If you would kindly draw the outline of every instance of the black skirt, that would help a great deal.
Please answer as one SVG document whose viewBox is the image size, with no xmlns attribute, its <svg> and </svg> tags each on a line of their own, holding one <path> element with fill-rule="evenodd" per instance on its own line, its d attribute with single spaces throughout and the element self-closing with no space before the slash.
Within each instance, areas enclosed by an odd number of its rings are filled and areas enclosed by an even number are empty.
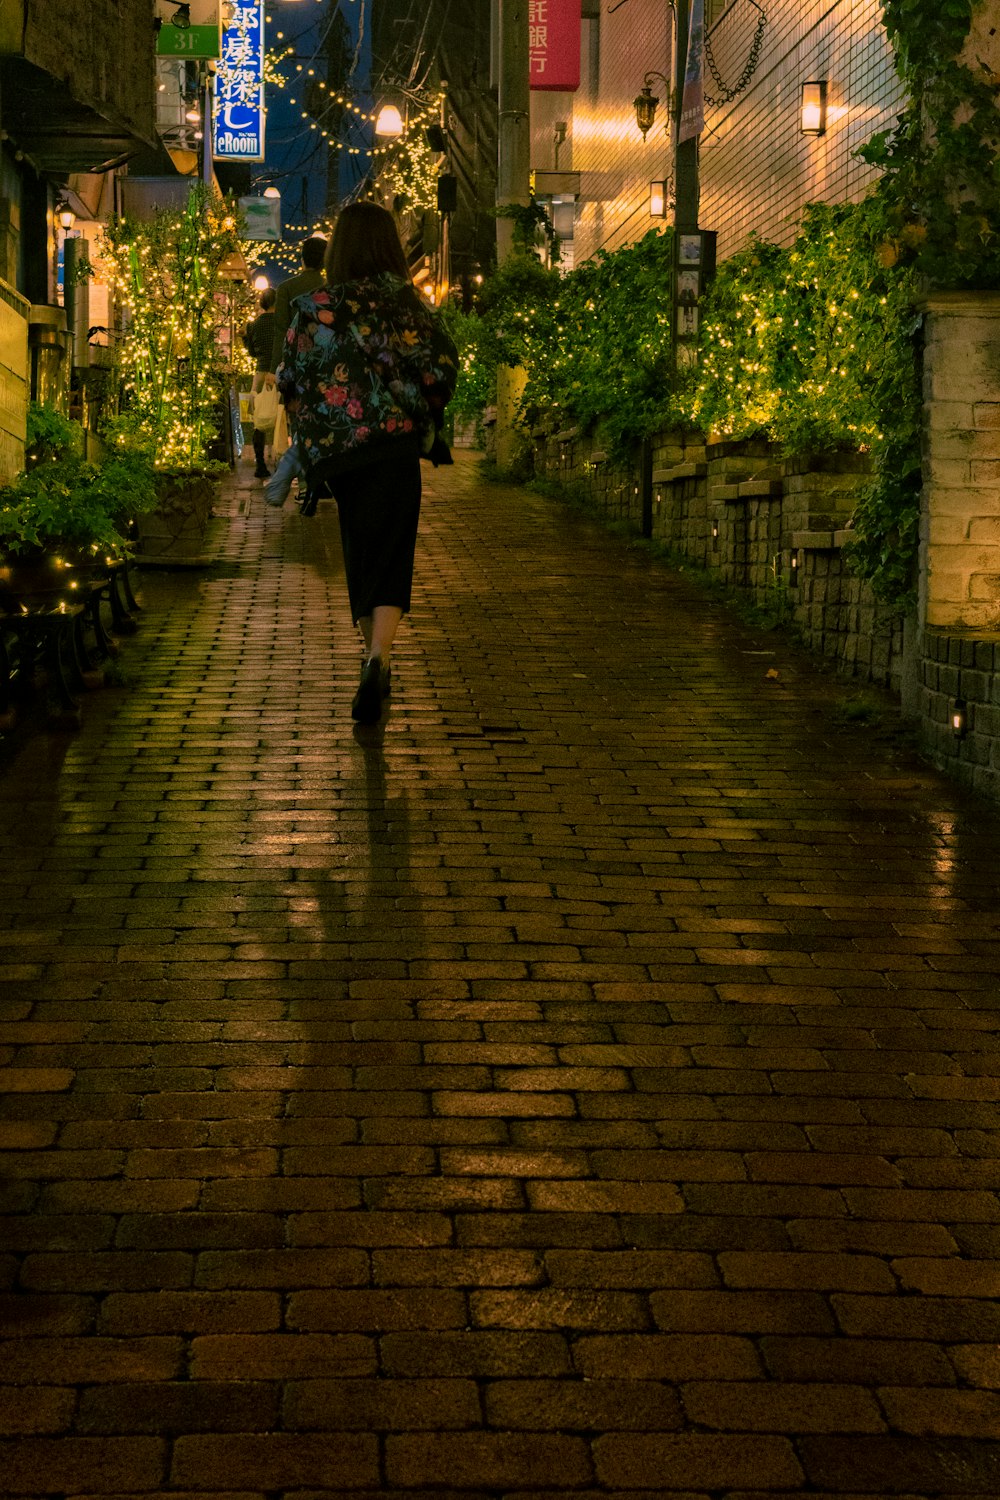
<svg viewBox="0 0 1000 1500">
<path fill-rule="evenodd" d="M 392 455 L 332 477 L 329 482 L 338 506 L 341 539 L 352 619 L 370 616 L 377 605 L 394 605 L 406 613 L 410 607 L 415 547 L 421 499 L 420 457 L 407 444 L 408 452 Z"/>
</svg>

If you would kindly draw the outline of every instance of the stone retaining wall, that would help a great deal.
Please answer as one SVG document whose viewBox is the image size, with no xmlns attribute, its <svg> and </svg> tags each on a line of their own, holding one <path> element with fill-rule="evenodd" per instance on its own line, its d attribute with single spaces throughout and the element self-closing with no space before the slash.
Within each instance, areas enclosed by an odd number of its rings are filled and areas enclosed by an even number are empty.
<svg viewBox="0 0 1000 1500">
<path fill-rule="evenodd" d="M 669 432 L 655 434 L 645 467 L 638 452 L 629 463 L 611 463 L 609 455 L 578 429 L 552 427 L 534 432 L 534 472 L 586 495 L 599 512 L 667 546 L 718 575 L 729 586 L 744 593 L 760 607 L 787 616 L 811 649 L 834 662 L 844 675 L 901 693 L 904 672 L 904 631 L 877 603 L 868 585 L 847 571 L 843 556 L 850 518 L 869 469 L 863 455 L 848 453 L 782 460 L 765 440 L 707 445 L 692 435 Z"/>
<path fill-rule="evenodd" d="M 921 635 L 917 710 L 923 740 L 938 762 L 959 780 L 993 801 L 1000 801 L 1000 631 L 984 636 L 928 628 Z"/>
</svg>

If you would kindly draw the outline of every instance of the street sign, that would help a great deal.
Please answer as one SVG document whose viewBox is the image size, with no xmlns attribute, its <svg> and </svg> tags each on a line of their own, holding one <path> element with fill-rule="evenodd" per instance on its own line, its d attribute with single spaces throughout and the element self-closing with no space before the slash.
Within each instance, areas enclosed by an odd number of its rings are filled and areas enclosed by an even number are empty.
<svg viewBox="0 0 1000 1500">
<path fill-rule="evenodd" d="M 579 88 L 581 64 L 581 8 L 579 0 L 529 0 L 528 13 L 530 89 L 536 91 L 574 91 Z"/>
<path fill-rule="evenodd" d="M 158 56 L 191 59 L 217 59 L 221 50 L 219 6 L 218 0 L 192 0 L 186 8 L 170 0 L 156 0 L 156 19 L 161 22 L 156 38 L 156 52 Z M 173 23 L 178 16 L 184 21 L 190 18 L 190 24 L 179 26 Z"/>
<path fill-rule="evenodd" d="M 242 237 L 252 241 L 280 242 L 281 238 L 281 199 L 253 196 L 244 196 L 237 200 L 244 217 L 245 227 Z"/>
<path fill-rule="evenodd" d="M 265 124 L 263 69 L 264 65 L 264 30 L 265 20 L 263 0 L 229 0 L 228 15 L 222 30 L 222 52 L 215 78 L 215 101 L 213 131 L 213 154 L 218 159 L 249 161 L 263 161 Z"/>
</svg>

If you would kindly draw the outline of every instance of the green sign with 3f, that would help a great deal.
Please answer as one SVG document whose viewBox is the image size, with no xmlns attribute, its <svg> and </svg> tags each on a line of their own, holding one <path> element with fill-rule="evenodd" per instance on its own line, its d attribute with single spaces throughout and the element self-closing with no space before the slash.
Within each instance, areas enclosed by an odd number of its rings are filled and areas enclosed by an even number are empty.
<svg viewBox="0 0 1000 1500">
<path fill-rule="evenodd" d="M 183 29 L 164 22 L 157 35 L 156 51 L 158 56 L 165 56 L 198 59 L 218 59 L 221 50 L 219 25 L 192 25 Z"/>
</svg>

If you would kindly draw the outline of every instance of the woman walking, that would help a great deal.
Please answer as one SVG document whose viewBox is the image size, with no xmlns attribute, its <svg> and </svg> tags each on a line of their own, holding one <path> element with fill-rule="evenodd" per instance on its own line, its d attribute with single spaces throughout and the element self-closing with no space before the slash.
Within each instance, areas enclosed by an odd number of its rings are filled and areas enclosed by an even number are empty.
<svg viewBox="0 0 1000 1500">
<path fill-rule="evenodd" d="M 377 722 L 391 687 L 390 652 L 400 620 L 410 607 L 414 555 L 421 496 L 420 457 L 438 431 L 457 376 L 457 353 L 439 318 L 413 286 L 393 216 L 375 203 L 359 202 L 343 208 L 324 261 L 327 286 L 296 298 L 277 381 L 294 420 L 295 446 L 310 496 L 328 484 L 337 502 L 351 613 L 364 638 L 366 655 L 351 715 L 361 723 Z"/>
<path fill-rule="evenodd" d="M 256 398 L 265 386 L 272 343 L 275 318 L 274 309 L 276 298 L 275 290 L 269 286 L 261 294 L 259 301 L 260 314 L 248 324 L 244 334 L 244 345 L 255 361 L 255 370 L 252 387 L 252 399 Z M 266 463 L 267 428 L 255 426 L 253 432 L 253 445 L 256 464 L 255 478 L 267 478 L 270 472 Z"/>
</svg>

